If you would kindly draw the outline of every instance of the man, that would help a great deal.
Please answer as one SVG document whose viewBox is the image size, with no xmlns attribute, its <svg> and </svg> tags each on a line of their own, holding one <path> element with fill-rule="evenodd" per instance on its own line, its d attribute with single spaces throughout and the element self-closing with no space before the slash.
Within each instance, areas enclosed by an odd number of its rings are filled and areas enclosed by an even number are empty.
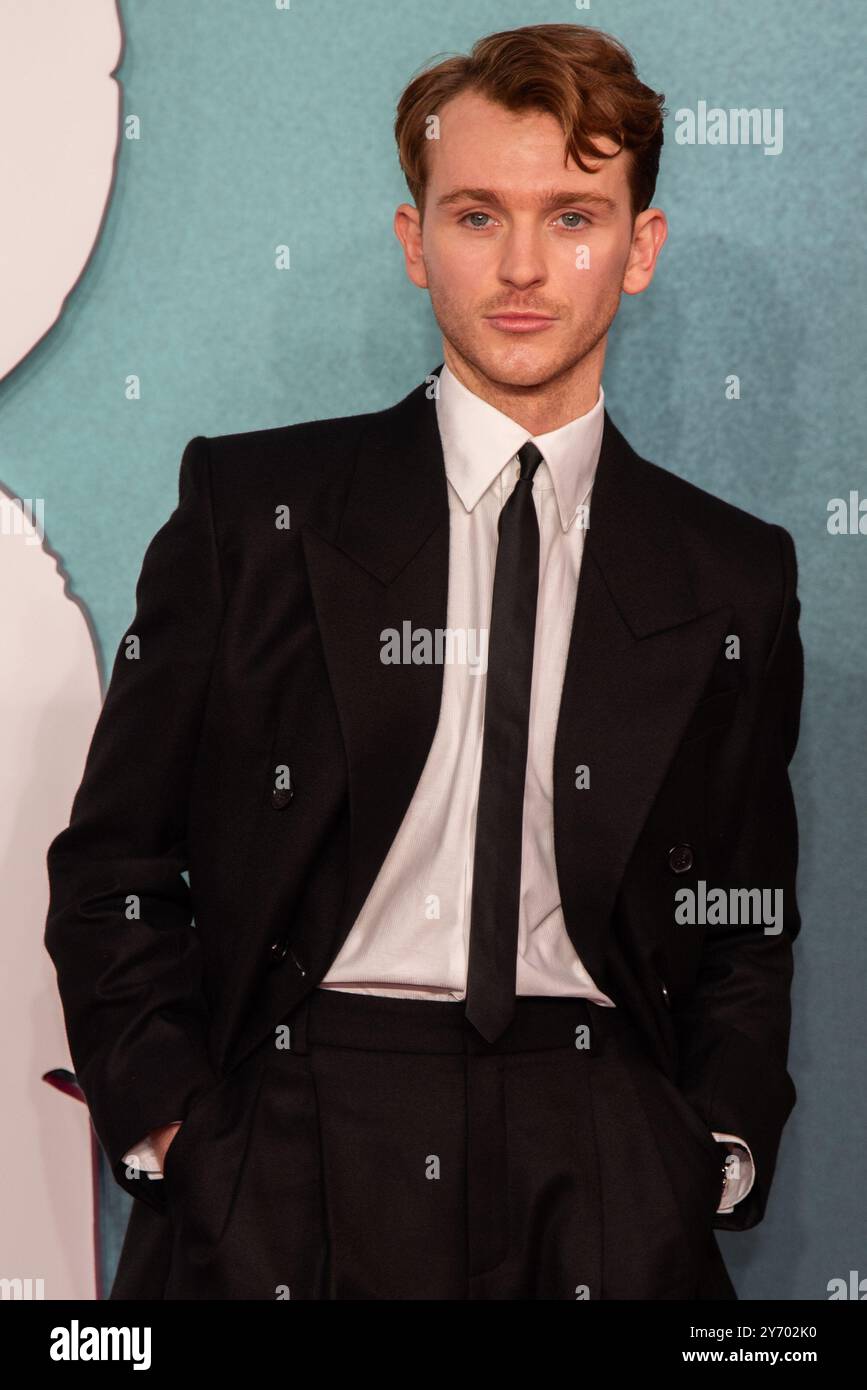
<svg viewBox="0 0 867 1390">
<path fill-rule="evenodd" d="M 622 295 L 647 288 L 667 231 L 652 201 L 662 137 L 662 98 L 638 81 L 629 54 L 601 32 L 552 24 L 496 34 L 415 78 L 400 100 L 395 134 L 414 203 L 400 205 L 394 222 L 412 282 L 430 291 L 445 362 L 395 406 L 375 413 L 189 442 L 181 464 L 179 505 L 145 554 L 133 624 L 122 643 L 69 826 L 51 845 L 47 946 L 55 961 L 77 1073 L 117 1178 L 136 1197 L 112 1298 L 491 1299 L 736 1298 L 713 1229 L 747 1229 L 762 1220 L 794 1088 L 787 1069 L 798 834 L 787 768 L 796 746 L 803 675 L 792 537 L 638 457 L 611 422 L 600 385 L 608 332 Z"/>
</svg>

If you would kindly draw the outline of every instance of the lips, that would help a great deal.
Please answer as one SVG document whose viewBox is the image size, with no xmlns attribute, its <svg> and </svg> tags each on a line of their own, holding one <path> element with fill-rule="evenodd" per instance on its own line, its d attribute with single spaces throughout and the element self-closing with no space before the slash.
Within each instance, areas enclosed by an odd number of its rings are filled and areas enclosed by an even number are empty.
<svg viewBox="0 0 867 1390">
<path fill-rule="evenodd" d="M 487 316 L 486 321 L 501 330 L 515 332 L 537 331 L 547 327 L 555 321 L 552 317 L 532 313 L 512 312 L 503 312 L 503 313 Z"/>
</svg>

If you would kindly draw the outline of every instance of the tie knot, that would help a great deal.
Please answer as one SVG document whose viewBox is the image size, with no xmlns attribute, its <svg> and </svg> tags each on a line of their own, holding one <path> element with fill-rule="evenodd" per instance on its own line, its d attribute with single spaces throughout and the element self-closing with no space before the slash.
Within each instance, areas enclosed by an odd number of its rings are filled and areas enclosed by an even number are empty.
<svg viewBox="0 0 867 1390">
<path fill-rule="evenodd" d="M 539 465 L 543 460 L 542 453 L 532 441 L 527 441 L 519 450 L 517 456 L 520 463 L 520 478 L 532 480 Z"/>
</svg>

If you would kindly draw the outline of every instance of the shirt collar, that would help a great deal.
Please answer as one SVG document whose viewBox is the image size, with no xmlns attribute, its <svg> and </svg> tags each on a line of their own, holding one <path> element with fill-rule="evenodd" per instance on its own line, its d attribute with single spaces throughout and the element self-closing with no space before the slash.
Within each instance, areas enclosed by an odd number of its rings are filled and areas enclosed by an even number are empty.
<svg viewBox="0 0 867 1390">
<path fill-rule="evenodd" d="M 539 464 L 533 488 L 554 487 L 562 529 L 567 531 L 591 488 L 600 452 L 604 421 L 604 392 L 600 384 L 598 400 L 590 411 L 547 433 L 531 437 L 524 427 L 469 390 L 444 364 L 439 375 L 439 389 L 436 404 L 446 475 L 467 511 L 471 510 L 530 438 L 542 452 L 544 463 Z"/>
</svg>

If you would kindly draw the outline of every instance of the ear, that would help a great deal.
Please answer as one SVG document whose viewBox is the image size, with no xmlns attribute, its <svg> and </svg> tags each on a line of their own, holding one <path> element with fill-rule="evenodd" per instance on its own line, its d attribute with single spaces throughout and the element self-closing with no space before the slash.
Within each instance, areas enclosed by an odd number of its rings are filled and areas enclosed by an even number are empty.
<svg viewBox="0 0 867 1390">
<path fill-rule="evenodd" d="M 423 251 L 421 217 L 417 208 L 411 204 L 403 203 L 396 210 L 394 221 L 394 230 L 403 248 L 407 274 L 410 280 L 419 288 L 428 288 L 428 283 Z"/>
<path fill-rule="evenodd" d="M 636 294 L 645 290 L 652 280 L 659 254 L 667 237 L 667 220 L 664 213 L 658 208 L 648 208 L 635 219 L 629 258 L 624 272 L 622 291 L 628 294 Z"/>
</svg>

